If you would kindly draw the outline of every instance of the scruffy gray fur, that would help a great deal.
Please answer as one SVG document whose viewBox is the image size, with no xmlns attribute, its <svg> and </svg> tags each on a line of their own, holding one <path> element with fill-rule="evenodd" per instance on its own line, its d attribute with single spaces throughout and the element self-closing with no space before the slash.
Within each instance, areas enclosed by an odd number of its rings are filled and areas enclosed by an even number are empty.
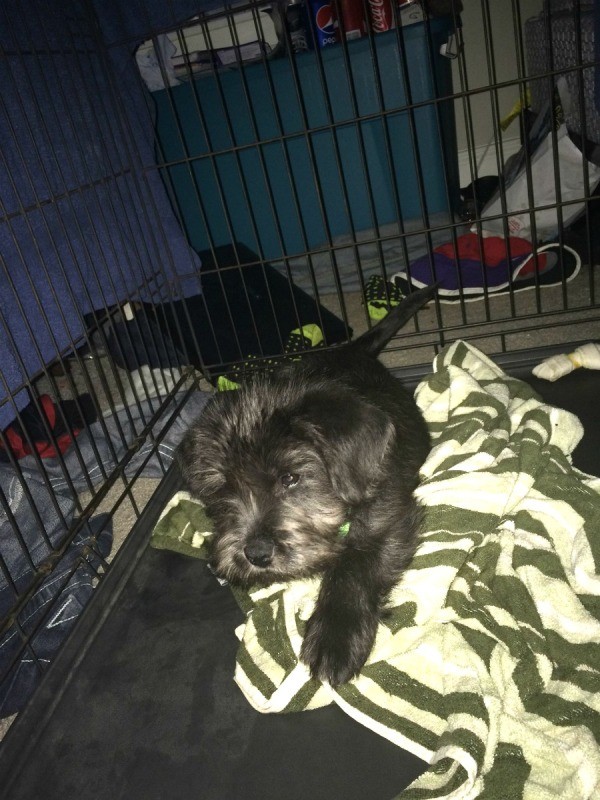
<svg viewBox="0 0 600 800">
<path fill-rule="evenodd" d="M 359 672 L 371 652 L 383 602 L 414 554 L 421 515 L 413 494 L 419 479 L 419 470 L 430 449 L 427 428 L 413 398 L 376 358 L 380 351 L 399 328 L 435 293 L 431 286 L 410 295 L 371 330 L 353 342 L 328 350 L 314 352 L 281 368 L 273 375 L 257 377 L 237 390 L 215 394 L 179 448 L 178 459 L 187 488 L 205 504 L 214 524 L 211 564 L 217 574 L 233 584 L 251 586 L 321 574 L 322 581 L 314 613 L 307 622 L 301 656 L 315 677 L 336 686 L 349 680 Z M 339 529 L 349 521 L 349 529 L 344 535 Z"/>
</svg>

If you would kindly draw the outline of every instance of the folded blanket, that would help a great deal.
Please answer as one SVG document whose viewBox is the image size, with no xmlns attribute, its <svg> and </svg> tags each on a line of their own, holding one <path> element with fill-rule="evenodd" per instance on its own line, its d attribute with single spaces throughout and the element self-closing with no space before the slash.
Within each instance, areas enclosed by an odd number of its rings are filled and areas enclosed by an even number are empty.
<svg viewBox="0 0 600 800">
<path fill-rule="evenodd" d="M 388 275 L 397 270 L 405 270 L 410 263 L 427 253 L 431 247 L 436 247 L 449 241 L 454 231 L 459 235 L 468 231 L 468 225 L 456 227 L 451 216 L 446 213 L 430 214 L 427 219 L 417 218 L 384 224 L 380 226 L 334 237 L 331 243 L 327 242 L 307 256 L 291 257 L 284 262 L 273 262 L 273 266 L 287 276 L 291 269 L 295 285 L 312 295 L 317 287 L 320 295 L 337 292 L 341 281 L 345 292 L 362 291 L 364 278 L 382 274 L 382 269 Z"/>
<path fill-rule="evenodd" d="M 317 578 L 236 594 L 248 618 L 237 632 L 240 642 L 234 679 L 253 707 L 262 712 L 298 711 L 334 702 L 356 720 L 427 761 L 431 767 L 400 795 L 404 798 L 485 798 L 489 800 L 599 797 L 600 781 L 600 480 L 577 471 L 569 457 L 582 435 L 581 423 L 571 413 L 544 405 L 527 384 L 507 376 L 484 355 L 462 341 L 444 350 L 434 361 L 434 371 L 417 389 L 416 398 L 430 426 L 434 447 L 423 468 L 418 495 L 426 510 L 424 533 L 412 564 L 389 598 L 389 613 L 382 619 L 373 652 L 358 678 L 334 690 L 313 680 L 298 659 L 304 625 L 313 607 L 319 583 Z M 201 507 L 186 494 L 178 494 L 164 512 L 151 543 L 198 555 L 211 526 Z"/>
</svg>

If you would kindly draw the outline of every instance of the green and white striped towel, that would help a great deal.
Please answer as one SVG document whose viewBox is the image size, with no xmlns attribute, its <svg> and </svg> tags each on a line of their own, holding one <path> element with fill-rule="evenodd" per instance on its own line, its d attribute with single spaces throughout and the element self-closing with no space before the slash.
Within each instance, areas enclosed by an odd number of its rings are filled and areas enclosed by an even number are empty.
<svg viewBox="0 0 600 800">
<path fill-rule="evenodd" d="M 483 798 L 487 800 L 600 798 L 600 480 L 577 471 L 569 457 L 582 435 L 581 423 L 571 413 L 544 405 L 527 384 L 508 377 L 484 355 L 463 341 L 451 345 L 435 359 L 433 373 L 420 384 L 415 395 L 431 429 L 434 447 L 423 468 L 418 495 L 426 509 L 424 530 L 414 561 L 393 592 L 371 656 L 358 678 L 336 690 L 313 681 L 298 659 L 304 624 L 312 611 L 319 584 L 317 579 L 236 593 L 248 619 L 237 631 L 240 641 L 234 679 L 253 707 L 262 712 L 300 711 L 335 702 L 356 720 L 427 761 L 431 767 L 399 796 L 404 800 L 427 798 Z M 198 554 L 210 525 L 202 509 L 187 495 L 179 493 L 165 511 L 153 536 L 153 545 Z"/>
</svg>

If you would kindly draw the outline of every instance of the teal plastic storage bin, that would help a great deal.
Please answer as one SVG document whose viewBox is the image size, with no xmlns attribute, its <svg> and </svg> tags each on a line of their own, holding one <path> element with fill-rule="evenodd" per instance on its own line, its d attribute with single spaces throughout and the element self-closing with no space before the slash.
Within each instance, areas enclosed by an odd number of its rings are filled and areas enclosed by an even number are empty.
<svg viewBox="0 0 600 800">
<path fill-rule="evenodd" d="M 167 174 L 184 227 L 195 250 L 239 241 L 271 262 L 320 247 L 340 236 L 371 230 L 386 223 L 450 211 L 458 196 L 458 169 L 452 100 L 438 101 L 452 93 L 450 61 L 439 53 L 452 30 L 447 20 L 439 19 L 374 36 L 372 43 L 366 38 L 326 48 L 319 55 L 311 52 L 296 56 L 292 64 L 286 57 L 194 79 L 171 90 L 156 93 L 158 134 Z M 400 47 L 404 47 L 409 78 L 407 87 Z"/>
</svg>

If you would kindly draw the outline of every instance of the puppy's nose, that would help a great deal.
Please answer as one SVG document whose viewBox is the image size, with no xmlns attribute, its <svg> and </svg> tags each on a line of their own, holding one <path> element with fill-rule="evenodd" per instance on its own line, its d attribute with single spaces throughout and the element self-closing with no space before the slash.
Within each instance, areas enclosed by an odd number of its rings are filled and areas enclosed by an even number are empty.
<svg viewBox="0 0 600 800">
<path fill-rule="evenodd" d="M 260 568 L 266 568 L 272 561 L 274 550 L 274 543 L 271 539 L 258 538 L 250 541 L 244 548 L 244 553 L 248 561 L 253 565 Z"/>
</svg>

